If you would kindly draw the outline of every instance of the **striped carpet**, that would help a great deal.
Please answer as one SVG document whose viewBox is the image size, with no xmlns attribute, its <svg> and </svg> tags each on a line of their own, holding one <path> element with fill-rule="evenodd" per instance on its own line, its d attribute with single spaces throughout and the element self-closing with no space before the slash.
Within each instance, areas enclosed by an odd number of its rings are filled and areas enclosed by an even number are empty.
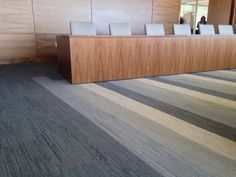
<svg viewBox="0 0 236 177">
<path fill-rule="evenodd" d="M 0 83 L 0 94 L 1 98 L 0 105 L 0 177 L 21 176 L 144 176 L 187 177 L 236 177 L 236 70 L 227 70 L 190 74 L 157 77 L 76 85 L 71 85 L 51 71 L 50 67 L 42 71 L 45 66 L 41 66 L 34 70 L 29 66 L 15 66 L 22 75 L 7 71 L 4 67 L 0 67 L 0 74 L 5 78 L 3 84 Z M 17 117 L 12 111 L 17 109 Z M 22 68 L 31 68 L 27 69 L 23 72 Z M 10 77 L 15 79 L 9 81 Z"/>
</svg>

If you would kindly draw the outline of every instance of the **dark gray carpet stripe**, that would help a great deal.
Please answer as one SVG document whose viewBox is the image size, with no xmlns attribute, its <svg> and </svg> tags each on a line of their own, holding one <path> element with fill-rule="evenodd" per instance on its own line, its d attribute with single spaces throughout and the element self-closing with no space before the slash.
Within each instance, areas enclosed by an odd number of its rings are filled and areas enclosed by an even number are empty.
<svg viewBox="0 0 236 177">
<path fill-rule="evenodd" d="M 0 166 L 0 176 L 3 177 L 33 177 L 76 177 L 81 176 L 86 177 L 93 177 L 102 176 L 106 177 L 117 176 L 162 176 L 148 165 L 138 158 L 131 152 L 106 133 L 96 126 L 93 123 L 35 82 L 27 77 L 27 73 L 23 78 L 20 74 L 9 73 L 6 69 L 6 71 L 0 71 Z"/>
<path fill-rule="evenodd" d="M 231 71 L 236 72 L 236 69 L 230 69 L 232 70 L 228 70 Z"/>
<path fill-rule="evenodd" d="M 234 79 L 226 78 L 221 76 L 220 78 L 220 76 L 216 76 L 210 75 L 206 73 L 193 73 L 193 75 L 195 75 L 207 77 L 221 80 L 233 82 L 236 82 L 236 78 Z"/>
<path fill-rule="evenodd" d="M 57 65 L 54 64 L 56 63 L 50 62 L 48 63 L 36 63 L 38 64 L 30 63 L 17 64 L 5 65 L 0 65 L 0 74 L 6 73 L 20 74 L 22 78 L 23 77 L 33 77 L 42 76 L 46 76 L 52 79 L 56 80 L 61 79 L 61 80 L 64 79 L 57 71 Z"/>
<path fill-rule="evenodd" d="M 187 122 L 202 128 L 229 139 L 233 141 L 236 141 L 236 130 L 233 128 L 215 121 L 206 118 L 192 113 L 190 112 L 176 107 L 162 102 L 162 101 L 151 98 L 140 94 L 134 91 L 120 87 L 111 83 L 105 82 L 97 84 L 103 87 L 111 90 L 128 97 L 142 103 L 147 105 L 164 112 L 176 117 Z"/>
<path fill-rule="evenodd" d="M 177 86 L 185 88 L 196 91 L 204 93 L 211 95 L 212 95 L 228 99 L 235 101 L 236 101 L 236 96 L 227 94 L 225 93 L 219 92 L 212 90 L 207 89 L 198 87 L 195 86 L 182 83 L 169 80 L 163 78 L 155 77 L 151 77 L 153 78 L 149 78 L 149 79 L 161 82 L 166 83 Z"/>
</svg>

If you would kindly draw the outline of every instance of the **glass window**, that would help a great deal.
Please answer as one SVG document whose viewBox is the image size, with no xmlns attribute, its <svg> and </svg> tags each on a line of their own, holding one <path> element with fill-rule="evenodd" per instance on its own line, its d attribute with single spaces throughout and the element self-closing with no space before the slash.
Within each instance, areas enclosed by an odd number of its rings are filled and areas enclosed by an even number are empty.
<svg viewBox="0 0 236 177">
<path fill-rule="evenodd" d="M 209 0 L 181 0 L 180 20 L 180 23 L 186 24 L 190 24 L 192 31 L 193 34 L 195 34 L 197 29 L 197 25 L 199 21 L 200 21 L 202 16 L 205 16 L 207 21 L 208 9 Z"/>
</svg>

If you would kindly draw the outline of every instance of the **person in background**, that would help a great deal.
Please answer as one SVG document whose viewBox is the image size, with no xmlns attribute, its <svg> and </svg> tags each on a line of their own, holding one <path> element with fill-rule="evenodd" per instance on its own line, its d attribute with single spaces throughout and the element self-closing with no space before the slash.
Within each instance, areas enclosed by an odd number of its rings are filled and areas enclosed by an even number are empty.
<svg viewBox="0 0 236 177">
<path fill-rule="evenodd" d="M 203 15 L 197 25 L 197 27 L 196 34 L 200 34 L 199 27 L 200 25 L 204 25 L 207 24 L 206 17 L 204 16 Z"/>
</svg>

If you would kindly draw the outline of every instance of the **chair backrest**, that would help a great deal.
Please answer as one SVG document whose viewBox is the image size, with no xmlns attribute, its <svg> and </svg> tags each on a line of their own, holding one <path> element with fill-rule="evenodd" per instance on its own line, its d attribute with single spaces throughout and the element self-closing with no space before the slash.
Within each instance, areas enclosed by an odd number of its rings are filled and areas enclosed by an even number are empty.
<svg viewBox="0 0 236 177">
<path fill-rule="evenodd" d="M 191 29 L 189 24 L 174 24 L 173 28 L 174 26 L 174 35 L 191 35 Z"/>
<path fill-rule="evenodd" d="M 164 28 L 163 24 L 145 24 L 145 29 L 146 35 L 151 36 L 165 35 Z"/>
<path fill-rule="evenodd" d="M 199 30 L 201 35 L 215 35 L 215 32 L 214 25 L 201 25 L 200 23 L 199 28 Z"/>
<path fill-rule="evenodd" d="M 110 33 L 111 35 L 115 35 L 126 36 L 130 36 L 132 35 L 131 28 L 130 24 L 126 23 L 111 23 L 110 25 L 109 23 Z"/>
<path fill-rule="evenodd" d="M 226 35 L 233 35 L 234 34 L 233 29 L 234 28 L 230 25 L 218 25 L 219 34 Z"/>
<path fill-rule="evenodd" d="M 78 22 L 74 21 L 76 22 L 70 22 L 70 31 L 71 35 L 96 35 L 96 28 L 94 23 L 92 22 Z"/>
</svg>

